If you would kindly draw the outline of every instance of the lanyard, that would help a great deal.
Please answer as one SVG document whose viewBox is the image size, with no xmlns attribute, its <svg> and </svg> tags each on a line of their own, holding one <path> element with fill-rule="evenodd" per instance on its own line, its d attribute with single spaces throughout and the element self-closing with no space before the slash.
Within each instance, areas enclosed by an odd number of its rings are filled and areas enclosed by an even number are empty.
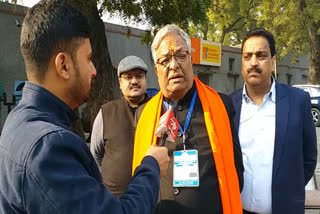
<svg viewBox="0 0 320 214">
<path fill-rule="evenodd" d="M 186 132 L 190 122 L 191 118 L 191 117 L 195 103 L 195 102 L 197 95 L 197 90 L 195 90 L 189 109 L 189 110 L 187 114 L 186 120 L 184 124 L 184 128 L 183 131 L 180 124 L 179 126 L 179 130 L 183 135 L 183 139 L 182 144 L 183 142 L 184 149 L 185 151 L 185 144 L 186 136 Z M 168 108 L 168 104 L 165 100 L 164 103 L 167 110 Z"/>
</svg>

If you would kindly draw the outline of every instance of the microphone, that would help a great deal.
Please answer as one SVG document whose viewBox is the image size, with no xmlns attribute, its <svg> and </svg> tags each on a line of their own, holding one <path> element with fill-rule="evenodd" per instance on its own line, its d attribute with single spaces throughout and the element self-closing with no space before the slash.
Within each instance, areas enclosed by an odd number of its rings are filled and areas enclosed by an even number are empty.
<svg viewBox="0 0 320 214">
<path fill-rule="evenodd" d="M 158 127 L 155 133 L 155 135 L 161 139 L 159 146 L 163 146 L 164 145 L 166 140 L 170 141 L 171 142 L 175 142 L 176 139 L 179 126 L 179 124 L 176 118 L 175 117 L 173 112 L 177 104 L 177 101 L 170 101 L 168 109 L 165 114 L 163 114 L 160 118 Z"/>
</svg>

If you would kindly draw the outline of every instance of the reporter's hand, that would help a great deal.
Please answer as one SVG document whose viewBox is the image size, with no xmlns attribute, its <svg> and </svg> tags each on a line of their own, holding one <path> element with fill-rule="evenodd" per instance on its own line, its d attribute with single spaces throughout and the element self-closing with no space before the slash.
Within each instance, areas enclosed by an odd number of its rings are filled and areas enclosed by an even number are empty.
<svg viewBox="0 0 320 214">
<path fill-rule="evenodd" d="M 168 168 L 168 164 L 170 160 L 169 156 L 168 155 L 168 149 L 165 147 L 160 147 L 156 145 L 151 145 L 148 150 L 146 154 L 146 156 L 151 155 L 149 156 L 153 156 L 157 161 L 160 167 L 160 176 L 164 176 L 165 175 Z"/>
</svg>

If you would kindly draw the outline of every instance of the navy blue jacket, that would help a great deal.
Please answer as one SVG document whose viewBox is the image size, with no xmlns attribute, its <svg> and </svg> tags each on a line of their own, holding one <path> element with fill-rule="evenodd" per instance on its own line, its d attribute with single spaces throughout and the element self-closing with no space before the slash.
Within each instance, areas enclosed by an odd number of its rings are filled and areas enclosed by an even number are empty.
<svg viewBox="0 0 320 214">
<path fill-rule="evenodd" d="M 19 104 L 8 116 L 2 132 L 0 147 L 0 214 L 27 213 L 34 214 L 69 213 L 83 214 L 96 213 L 151 213 L 158 199 L 160 169 L 156 159 L 150 156 L 144 158 L 140 167 L 135 171 L 135 175 L 124 194 L 119 198 L 111 195 L 102 183 L 99 170 L 85 142 L 79 137 L 69 130 L 70 123 L 76 118 L 70 108 L 63 102 L 48 91 L 34 84 L 27 82 L 24 87 L 22 98 Z"/>
<path fill-rule="evenodd" d="M 311 103 L 309 94 L 299 89 L 291 87 L 287 85 L 276 83 L 276 115 L 275 138 L 272 179 L 272 214 L 304 214 L 305 190 L 305 186 L 312 176 L 316 167 L 317 159 L 317 142 L 315 130 L 311 113 Z M 242 93 L 243 89 L 240 89 L 231 94 L 236 113 L 235 116 L 235 123 L 238 130 L 242 103 Z"/>
</svg>

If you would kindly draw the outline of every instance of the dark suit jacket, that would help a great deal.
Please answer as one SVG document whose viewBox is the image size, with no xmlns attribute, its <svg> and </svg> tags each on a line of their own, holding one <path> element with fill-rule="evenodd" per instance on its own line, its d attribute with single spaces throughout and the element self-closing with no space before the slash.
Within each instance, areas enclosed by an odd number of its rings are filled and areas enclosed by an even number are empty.
<svg viewBox="0 0 320 214">
<path fill-rule="evenodd" d="M 275 214 L 304 214 L 305 191 L 304 187 L 313 175 L 317 160 L 317 142 L 315 130 L 311 113 L 311 103 L 309 94 L 300 89 L 295 88 L 282 84 L 276 83 L 276 116 L 275 139 L 273 163 L 272 182 L 272 213 Z M 232 100 L 236 111 L 235 120 L 236 127 L 239 129 L 239 124 L 242 102 L 242 88 L 231 94 Z"/>
</svg>

